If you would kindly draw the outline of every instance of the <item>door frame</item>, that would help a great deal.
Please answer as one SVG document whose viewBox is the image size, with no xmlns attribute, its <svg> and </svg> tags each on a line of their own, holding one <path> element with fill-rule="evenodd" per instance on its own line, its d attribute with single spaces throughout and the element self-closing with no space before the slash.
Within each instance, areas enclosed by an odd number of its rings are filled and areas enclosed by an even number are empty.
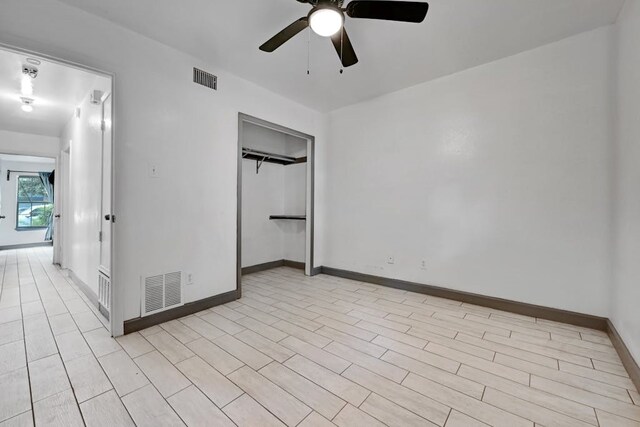
<svg viewBox="0 0 640 427">
<path fill-rule="evenodd" d="M 242 254 L 242 164 L 243 125 L 248 123 L 303 139 L 307 140 L 307 179 L 306 204 L 305 275 L 312 276 L 317 274 L 314 265 L 314 250 L 315 214 L 314 210 L 315 188 L 315 137 L 311 135 L 274 123 L 244 113 L 238 112 L 237 171 L 237 230 L 236 237 L 237 241 L 236 250 L 236 283 L 237 297 L 241 298 Z"/>
<path fill-rule="evenodd" d="M 70 146 L 65 149 L 60 151 L 57 164 L 56 173 L 56 188 L 58 204 L 56 210 L 56 214 L 62 214 L 58 220 L 56 232 L 54 235 L 54 250 L 59 250 L 54 253 L 54 265 L 58 260 L 58 264 L 64 269 L 68 263 L 68 251 L 65 251 L 66 244 L 65 240 L 68 237 L 69 229 L 67 222 L 67 217 L 69 197 L 71 147 Z"/>
<path fill-rule="evenodd" d="M 103 217 L 105 209 L 104 185 L 105 181 L 105 144 L 108 139 L 104 137 L 107 130 L 107 126 L 105 122 L 105 103 L 110 100 L 109 122 L 108 126 L 111 126 L 111 122 L 113 118 L 113 93 L 104 94 L 101 103 L 101 108 L 102 112 L 101 119 L 101 169 L 101 178 L 100 221 L 100 250 L 98 270 L 108 274 L 110 281 L 113 275 L 111 270 L 112 254 L 111 255 L 113 222 L 109 220 L 109 264 L 108 268 L 102 264 L 104 237 L 104 221 L 108 221 Z M 111 178 L 109 185 L 110 192 L 113 193 L 113 181 Z M 113 160 L 113 152 L 111 154 L 110 166 Z M 108 214 L 113 215 L 113 209 L 111 208 Z M 113 169 L 110 174 L 113 179 Z M 112 128 L 108 130 L 112 133 Z"/>
<path fill-rule="evenodd" d="M 112 99 L 111 124 L 112 128 L 111 133 L 111 202 L 112 217 L 117 207 L 115 197 L 115 174 L 116 158 L 115 154 L 116 140 L 116 101 L 117 99 L 115 91 L 116 78 L 115 73 L 107 71 L 51 55 L 45 52 L 35 51 L 0 42 L 0 48 L 17 54 L 35 58 L 99 75 L 109 78 L 111 82 L 111 86 L 110 91 Z M 110 253 L 111 261 L 111 299 L 110 324 L 110 332 L 112 336 L 118 336 L 123 335 L 124 329 L 124 288 L 122 288 L 116 279 L 116 274 L 117 268 L 115 256 L 116 229 L 115 225 L 115 221 L 111 221 L 111 249 Z M 58 166 L 60 156 L 58 152 L 56 167 Z"/>
</svg>

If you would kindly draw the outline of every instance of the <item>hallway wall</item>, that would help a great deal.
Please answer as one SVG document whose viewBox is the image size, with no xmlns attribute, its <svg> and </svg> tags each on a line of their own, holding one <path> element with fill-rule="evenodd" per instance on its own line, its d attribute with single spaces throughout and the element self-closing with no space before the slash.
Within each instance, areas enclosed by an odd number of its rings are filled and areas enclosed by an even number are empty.
<svg viewBox="0 0 640 427">
<path fill-rule="evenodd" d="M 33 156 L 51 157 L 55 158 L 58 154 L 59 150 L 59 138 L 55 137 L 29 134 L 3 130 L 0 129 L 0 154 L 13 154 Z"/>
<path fill-rule="evenodd" d="M 68 197 L 63 206 L 63 228 L 68 234 L 64 239 L 64 267 L 69 269 L 97 295 L 98 291 L 98 269 L 100 261 L 100 243 L 97 237 L 101 226 L 102 132 L 100 125 L 102 118 L 102 107 L 91 103 L 88 93 L 80 105 L 80 117 L 71 117 L 60 136 L 61 152 L 70 149 L 69 181 L 70 187 L 64 196 Z M 111 88 L 111 80 L 106 78 L 97 78 L 94 88 L 108 94 Z"/>
</svg>

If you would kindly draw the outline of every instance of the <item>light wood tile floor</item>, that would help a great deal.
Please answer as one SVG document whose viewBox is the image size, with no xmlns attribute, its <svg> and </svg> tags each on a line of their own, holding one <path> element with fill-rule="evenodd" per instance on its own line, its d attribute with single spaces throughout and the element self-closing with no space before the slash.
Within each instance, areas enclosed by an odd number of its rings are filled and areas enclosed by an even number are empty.
<svg viewBox="0 0 640 427">
<path fill-rule="evenodd" d="M 256 426 L 508 426 L 640 426 L 640 396 L 627 375 L 608 337 L 603 332 L 324 275 L 309 278 L 293 268 L 280 268 L 245 276 L 240 300 L 113 340 L 109 336 L 102 318 L 65 274 L 50 263 L 51 248 L 0 251 L 0 426 L 52 425 L 157 426 L 169 425 Z"/>
</svg>

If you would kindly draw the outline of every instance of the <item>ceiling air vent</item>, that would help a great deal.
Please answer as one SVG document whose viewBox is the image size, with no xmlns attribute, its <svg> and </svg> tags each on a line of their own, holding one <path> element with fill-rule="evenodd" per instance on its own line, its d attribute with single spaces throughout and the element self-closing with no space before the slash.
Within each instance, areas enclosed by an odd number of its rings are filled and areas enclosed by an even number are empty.
<svg viewBox="0 0 640 427">
<path fill-rule="evenodd" d="M 193 70 L 193 81 L 196 83 L 212 89 L 217 91 L 217 76 L 194 67 Z"/>
<path fill-rule="evenodd" d="M 141 310 L 143 316 L 162 311 L 177 306 L 182 305 L 182 289 L 181 272 L 170 273 L 142 278 L 142 293 L 143 297 Z"/>
</svg>

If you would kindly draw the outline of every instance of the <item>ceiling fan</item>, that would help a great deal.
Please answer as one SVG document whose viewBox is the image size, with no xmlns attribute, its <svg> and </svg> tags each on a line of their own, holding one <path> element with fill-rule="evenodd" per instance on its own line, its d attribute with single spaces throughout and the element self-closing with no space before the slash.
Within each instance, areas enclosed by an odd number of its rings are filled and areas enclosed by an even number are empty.
<svg viewBox="0 0 640 427">
<path fill-rule="evenodd" d="M 352 66 L 359 61 L 344 27 L 345 14 L 351 18 L 360 18 L 419 23 L 425 19 L 429 7 L 428 3 L 407 1 L 367 0 L 353 0 L 343 9 L 344 0 L 297 0 L 298 2 L 311 4 L 312 8 L 308 15 L 299 19 L 288 26 L 259 47 L 261 51 L 268 52 L 273 52 L 290 39 L 309 26 L 317 34 L 324 37 L 330 37 L 333 44 L 344 67 Z"/>
</svg>

